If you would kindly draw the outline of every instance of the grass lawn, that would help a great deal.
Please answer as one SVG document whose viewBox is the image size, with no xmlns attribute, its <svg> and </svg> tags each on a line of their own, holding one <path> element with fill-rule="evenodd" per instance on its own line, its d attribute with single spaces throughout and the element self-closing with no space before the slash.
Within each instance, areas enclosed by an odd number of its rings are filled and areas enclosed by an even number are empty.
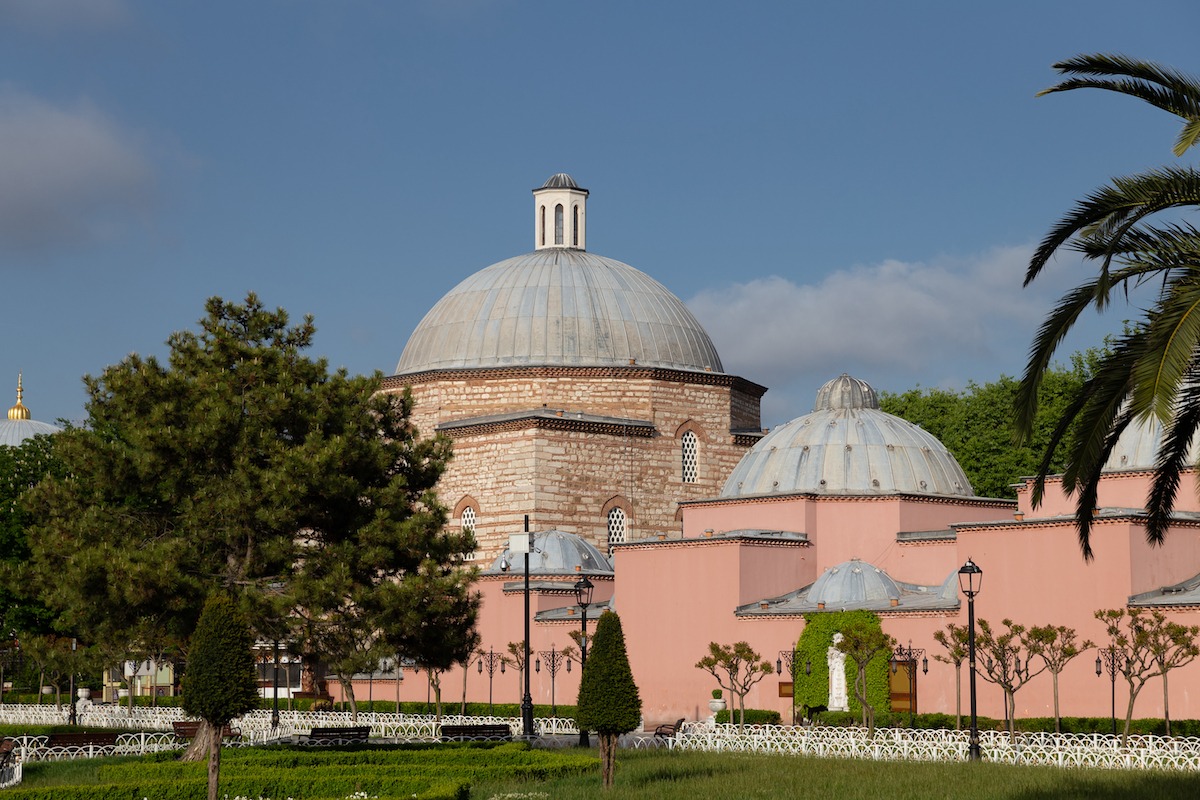
<svg viewBox="0 0 1200 800">
<path fill-rule="evenodd" d="M 947 764 L 829 760 L 790 756 L 654 751 L 624 751 L 618 759 L 615 788 L 603 796 L 612 800 L 666 798 L 684 800 L 826 798 L 841 800 L 899 800 L 923 798 L 1048 800 L 1052 798 L 1192 800 L 1200 795 L 1200 774 L 1135 771 L 1068 770 L 1055 768 L 982 764 Z M 595 772 L 533 780 L 475 775 L 470 794 L 472 800 L 568 800 L 600 797 L 599 768 Z M 96 784 L 100 766 L 138 761 L 123 758 L 28 765 L 25 789 L 57 787 L 54 797 L 70 798 L 69 785 Z M 293 793 L 294 800 L 307 800 L 302 793 Z"/>
<path fill-rule="evenodd" d="M 1150 800 L 1193 800 L 1200 796 L 1200 774 L 1133 771 L 1069 770 L 1053 768 L 986 764 L 950 764 L 832 760 L 790 756 L 652 751 L 625 751 L 619 756 L 614 789 L 603 796 L 609 800 L 728 800 L 811 798 L 829 798 L 837 800 L 897 800 L 935 798 L 959 800 L 1086 798 L 1090 800 L 1124 800 L 1141 797 Z M 523 795 L 528 800 L 572 800 L 599 796 L 599 773 L 540 782 L 501 782 L 473 785 L 471 800 L 481 800 L 508 795 Z"/>
</svg>

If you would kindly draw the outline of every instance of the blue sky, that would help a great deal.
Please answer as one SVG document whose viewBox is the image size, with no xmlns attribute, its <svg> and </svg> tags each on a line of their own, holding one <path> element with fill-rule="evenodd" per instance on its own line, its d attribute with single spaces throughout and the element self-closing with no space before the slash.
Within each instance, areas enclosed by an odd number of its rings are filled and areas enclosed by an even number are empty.
<svg viewBox="0 0 1200 800">
<path fill-rule="evenodd" d="M 809 410 L 817 386 L 845 370 L 886 390 L 963 384 L 1018 373 L 1038 320 L 1083 268 L 1064 259 L 1029 291 L 1019 287 L 1030 249 L 1073 201 L 1112 177 L 1169 163 L 1176 120 L 1133 99 L 1093 91 L 1034 98 L 1056 80 L 1052 62 L 1082 52 L 1122 52 L 1200 74 L 1194 39 L 1200 12 L 1194 0 L 1126 2 L 633 2 L 574 3 L 503 0 L 241 0 L 0 0 L 0 406 L 24 371 L 27 403 L 41 421 L 84 417 L 82 379 L 133 352 L 161 354 L 170 331 L 193 326 L 212 294 L 236 300 L 253 290 L 268 304 L 317 318 L 317 353 L 355 373 L 392 372 L 408 336 L 425 312 L 460 279 L 494 262 L 532 249 L 532 188 L 562 170 L 590 189 L 588 249 L 638 266 L 685 300 L 712 336 L 729 371 L 768 386 L 763 423 L 774 426 Z M 1080 332 L 1082 346 L 1134 313 L 1118 307 Z"/>
</svg>

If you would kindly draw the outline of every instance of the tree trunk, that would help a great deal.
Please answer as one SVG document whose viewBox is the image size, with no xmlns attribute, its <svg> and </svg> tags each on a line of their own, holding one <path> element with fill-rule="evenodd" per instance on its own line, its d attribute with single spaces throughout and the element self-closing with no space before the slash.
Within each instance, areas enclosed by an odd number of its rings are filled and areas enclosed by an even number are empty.
<svg viewBox="0 0 1200 800">
<path fill-rule="evenodd" d="M 1167 671 L 1165 668 L 1162 672 L 1163 684 L 1164 717 L 1165 725 L 1165 734 L 1171 737 L 1171 732 L 1169 712 L 1168 687 Z"/>
<path fill-rule="evenodd" d="M 738 694 L 739 715 L 739 730 L 743 729 L 745 723 L 744 719 L 745 713 L 745 694 Z M 731 710 L 731 722 L 732 720 L 732 708 Z"/>
<path fill-rule="evenodd" d="M 1121 744 L 1122 749 L 1127 746 L 1131 723 L 1132 716 L 1137 695 L 1140 691 L 1140 686 L 1135 688 L 1133 683 L 1129 681 L 1130 691 L 1130 695 L 1128 703 Z"/>
<path fill-rule="evenodd" d="M 961 732 L 962 726 L 962 684 L 961 675 L 962 661 L 955 662 L 956 676 L 956 730 Z"/>
<path fill-rule="evenodd" d="M 1010 744 L 1016 745 L 1015 736 L 1015 693 L 1012 689 L 1005 687 L 1005 701 L 1007 714 L 1009 722 Z"/>
<path fill-rule="evenodd" d="M 219 773 L 221 749 L 221 727 L 214 727 L 206 721 L 201 726 L 201 730 L 209 730 L 210 738 L 208 765 L 208 800 L 218 800 Z"/>
<path fill-rule="evenodd" d="M 612 789 L 615 770 L 615 754 L 617 747 L 617 735 L 610 733 L 599 733 L 599 753 L 601 762 L 602 784 L 604 789 Z"/>
<path fill-rule="evenodd" d="M 351 713 L 351 724 L 357 724 L 358 720 L 358 715 L 357 704 L 352 681 L 339 673 L 339 682 L 343 690 L 343 698 L 349 702 Z"/>
<path fill-rule="evenodd" d="M 42 703 L 42 686 L 44 685 L 45 677 L 45 671 L 43 669 L 39 671 L 39 675 L 37 689 L 37 703 L 40 707 Z"/>
<path fill-rule="evenodd" d="M 215 742 L 219 748 L 220 742 L 220 730 L 214 728 L 206 722 L 202 722 L 195 736 L 181 757 L 180 761 L 203 761 L 210 757 Z"/>
<path fill-rule="evenodd" d="M 443 713 L 440 681 L 441 675 L 439 673 L 430 672 L 430 684 L 433 688 L 435 705 L 435 718 L 440 723 Z"/>
<path fill-rule="evenodd" d="M 1059 686 L 1058 684 L 1059 672 L 1052 672 L 1053 684 L 1053 696 L 1055 723 L 1055 733 L 1061 733 L 1061 721 L 1059 701 Z"/>
<path fill-rule="evenodd" d="M 467 682 L 469 661 L 464 663 L 463 668 L 463 689 L 460 715 L 464 717 L 466 716 L 467 692 Z M 2 686 L 2 681 L 0 681 L 0 686 Z"/>
</svg>

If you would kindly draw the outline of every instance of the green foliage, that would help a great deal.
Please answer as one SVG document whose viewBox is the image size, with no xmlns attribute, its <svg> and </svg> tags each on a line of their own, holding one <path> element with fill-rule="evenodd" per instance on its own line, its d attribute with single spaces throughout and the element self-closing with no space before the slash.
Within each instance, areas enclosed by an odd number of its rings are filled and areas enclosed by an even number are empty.
<svg viewBox="0 0 1200 800">
<path fill-rule="evenodd" d="M 37 597 L 20 575 L 20 567 L 28 560 L 30 553 L 27 531 L 31 517 L 20 501 L 24 493 L 46 476 L 65 477 L 65 469 L 61 461 L 54 453 L 54 436 L 38 435 L 24 442 L 18 447 L 0 446 L 0 614 L 0 629 L 22 633 L 51 633 L 53 615 Z"/>
<path fill-rule="evenodd" d="M 984 497 L 1015 498 L 1013 484 L 1023 477 L 1036 474 L 1059 418 L 1089 376 L 1091 363 L 1099 356 L 1095 351 L 1072 356 L 1070 367 L 1055 364 L 1048 368 L 1039 390 L 1038 411 L 1029 434 L 1021 444 L 1014 444 L 1015 430 L 1013 408 L 1020 381 L 1005 375 L 985 384 L 969 383 L 963 391 L 915 388 L 899 394 L 884 391 L 880 397 L 881 409 L 920 426 L 942 442 L 962 467 L 976 495 Z M 1063 455 L 1055 455 L 1050 464 L 1051 471 L 1061 471 L 1065 464 Z"/>
<path fill-rule="evenodd" d="M 869 611 L 857 610 L 806 614 L 804 629 L 796 645 L 797 653 L 794 665 L 795 680 L 793 700 L 801 710 L 827 706 L 829 678 L 826 654 L 832 642 L 833 634 L 841 631 L 848 626 L 864 622 L 881 630 L 878 616 Z M 878 712 L 891 708 L 887 657 L 878 657 L 869 663 L 867 669 L 867 696 L 870 703 Z M 853 687 L 856 674 L 854 663 L 847 658 L 845 665 L 847 687 Z M 851 689 L 849 693 L 849 709 L 861 716 L 861 705 Z M 811 674 L 805 674 L 806 663 L 811 663 Z"/>
<path fill-rule="evenodd" d="M 410 745 L 393 748 L 366 747 L 353 750 L 315 750 L 288 746 L 278 747 L 231 749 L 222 760 L 222 793 L 232 796 L 342 800 L 358 792 L 382 798 L 467 798 L 470 783 L 501 780 L 543 781 L 581 774 L 596 769 L 597 758 L 584 754 L 531 749 L 525 742 L 494 745 Z M 168 753 L 136 760 L 109 759 L 91 766 L 91 783 L 77 786 L 52 785 L 35 771 L 26 788 L 12 789 L 14 798 L 109 798 L 150 797 L 168 800 L 190 800 L 203 794 L 205 764 L 177 761 Z"/>
<path fill-rule="evenodd" d="M 216 590 L 233 593 L 265 638 L 286 638 L 307 658 L 338 666 L 397 652 L 420 660 L 430 625 L 447 634 L 472 627 L 478 600 L 469 588 L 474 572 L 461 568 L 461 556 L 475 547 L 470 534 L 443 532 L 446 513 L 432 491 L 451 452 L 446 439 L 421 440 L 410 424 L 411 396 L 380 393 L 381 375 L 354 377 L 306 354 L 316 333 L 311 318 L 292 326 L 284 309 L 267 310 L 252 293 L 241 306 L 211 297 L 198 330 L 171 334 L 169 363 L 135 354 L 87 379 L 88 425 L 57 434 L 54 447 L 68 477 L 43 480 L 26 495 L 32 522 L 29 578 L 68 629 L 83 630 L 114 649 L 145 647 L 153 640 L 183 641 L 194 627 L 205 599 Z"/>
<path fill-rule="evenodd" d="M 841 629 L 842 639 L 834 645 L 846 655 L 847 661 L 853 661 L 857 668 L 852 692 L 861 705 L 864 723 L 872 736 L 875 728 L 875 706 L 871 703 L 868 688 L 868 669 L 872 663 L 878 663 L 883 658 L 885 668 L 896 645 L 896 639 L 882 631 L 877 620 L 857 619 Z"/>
<path fill-rule="evenodd" d="M 602 734 L 622 734 L 636 729 L 641 719 L 641 701 L 630 667 L 623 632 L 618 615 L 606 610 L 599 619 L 584 669 L 578 696 L 576 720 L 580 727 Z"/>
<path fill-rule="evenodd" d="M 781 716 L 778 711 L 761 709 L 745 708 L 744 717 L 740 712 L 736 721 L 740 724 L 761 725 L 781 725 Z M 733 709 L 726 709 L 716 713 L 715 721 L 722 724 L 730 723 Z"/>
<path fill-rule="evenodd" d="M 207 601 L 192 639 L 186 671 L 183 676 L 183 709 L 191 716 L 203 719 L 215 727 L 226 725 L 233 719 L 258 707 L 260 700 L 257 690 L 257 677 L 252 650 L 254 642 L 247 624 L 229 597 L 217 593 Z"/>
</svg>

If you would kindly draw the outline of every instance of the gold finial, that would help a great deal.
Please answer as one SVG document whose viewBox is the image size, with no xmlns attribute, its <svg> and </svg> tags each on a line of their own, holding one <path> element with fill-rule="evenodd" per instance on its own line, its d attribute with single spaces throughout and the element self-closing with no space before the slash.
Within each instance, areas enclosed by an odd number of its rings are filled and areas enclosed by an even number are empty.
<svg viewBox="0 0 1200 800">
<path fill-rule="evenodd" d="M 16 404 L 8 410 L 8 420 L 28 420 L 32 418 L 29 409 L 23 405 L 22 400 L 23 394 L 22 375 L 19 371 L 18 379 L 17 396 L 17 400 Z"/>
</svg>

